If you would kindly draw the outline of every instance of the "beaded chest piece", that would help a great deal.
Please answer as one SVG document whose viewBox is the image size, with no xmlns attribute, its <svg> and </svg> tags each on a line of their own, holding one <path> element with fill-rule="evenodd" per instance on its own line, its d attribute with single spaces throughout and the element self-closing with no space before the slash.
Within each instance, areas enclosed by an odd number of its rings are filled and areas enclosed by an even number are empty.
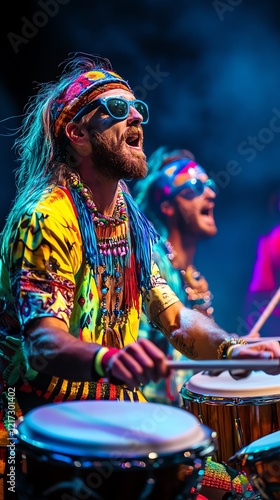
<svg viewBox="0 0 280 500">
<path fill-rule="evenodd" d="M 88 223 L 86 229 L 94 234 L 94 241 L 97 251 L 97 256 L 91 256 L 100 297 L 100 304 L 101 322 L 103 333 L 102 343 L 107 346 L 113 344 L 114 347 L 123 347 L 121 339 L 118 332 L 119 328 L 112 330 L 115 326 L 127 321 L 128 313 L 132 306 L 137 306 L 139 302 L 139 290 L 137 286 L 135 259 L 132 247 L 128 219 L 127 208 L 123 194 L 119 187 L 113 215 L 109 216 L 99 213 L 91 192 L 77 177 L 73 175 L 70 182 L 73 197 L 76 203 L 75 191 L 86 206 L 91 218 L 90 229 Z M 84 222 L 79 220 L 80 224 Z"/>
</svg>

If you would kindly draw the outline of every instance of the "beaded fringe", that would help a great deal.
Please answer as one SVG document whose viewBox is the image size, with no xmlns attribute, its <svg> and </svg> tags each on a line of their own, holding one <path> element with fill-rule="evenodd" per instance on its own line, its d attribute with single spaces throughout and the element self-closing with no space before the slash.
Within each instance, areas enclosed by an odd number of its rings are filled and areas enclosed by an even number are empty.
<svg viewBox="0 0 280 500">
<path fill-rule="evenodd" d="M 129 193 L 123 192 L 124 198 L 127 205 L 132 238 L 132 244 L 135 248 L 135 256 L 136 272 L 139 291 L 143 288 L 147 291 L 150 287 L 152 245 L 158 241 L 159 235 L 135 202 Z M 85 250 L 86 258 L 97 280 L 98 258 L 98 249 L 96 235 L 93 229 L 93 224 L 91 214 L 87 209 L 80 195 L 75 189 L 71 189 L 71 193 L 79 215 L 79 223 Z M 128 262 L 124 263 L 129 266 Z"/>
<path fill-rule="evenodd" d="M 159 237 L 157 232 L 133 199 L 129 194 L 124 192 L 124 198 L 127 204 L 131 231 L 135 246 L 136 267 L 140 291 L 143 287 L 145 291 L 149 290 L 151 286 L 151 269 L 152 245 L 158 241 Z"/>
<path fill-rule="evenodd" d="M 78 219 L 84 247 L 86 258 L 93 272 L 96 279 L 97 279 L 98 259 L 98 252 L 96 235 L 93 229 L 93 224 L 92 217 L 90 213 L 87 209 L 82 198 L 76 190 L 77 189 L 71 189 L 71 193 L 78 212 Z"/>
</svg>

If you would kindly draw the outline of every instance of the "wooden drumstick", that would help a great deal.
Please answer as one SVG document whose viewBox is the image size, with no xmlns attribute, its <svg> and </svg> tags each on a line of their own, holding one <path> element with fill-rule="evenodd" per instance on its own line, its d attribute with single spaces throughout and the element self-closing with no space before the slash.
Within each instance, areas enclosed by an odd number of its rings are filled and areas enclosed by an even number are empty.
<svg viewBox="0 0 280 500">
<path fill-rule="evenodd" d="M 275 337 L 276 336 L 270 337 L 253 337 L 251 338 L 246 336 L 244 337 L 247 342 L 254 343 L 268 341 L 278 341 L 280 344 L 280 338 L 279 336 Z"/>
<path fill-rule="evenodd" d="M 280 300 L 280 286 L 264 310 L 254 326 L 251 330 L 248 335 L 251 335 L 259 332 L 259 331 L 265 322 L 273 311 Z"/>
<path fill-rule="evenodd" d="M 266 360 L 262 359 L 240 360 L 235 360 L 209 360 L 195 361 L 191 360 L 183 361 L 176 361 L 168 360 L 167 363 L 171 369 L 182 370 L 191 370 L 197 372 L 207 370 L 219 370 L 223 371 L 234 370 L 251 370 L 258 371 L 280 366 L 280 359 L 270 359 Z"/>
</svg>

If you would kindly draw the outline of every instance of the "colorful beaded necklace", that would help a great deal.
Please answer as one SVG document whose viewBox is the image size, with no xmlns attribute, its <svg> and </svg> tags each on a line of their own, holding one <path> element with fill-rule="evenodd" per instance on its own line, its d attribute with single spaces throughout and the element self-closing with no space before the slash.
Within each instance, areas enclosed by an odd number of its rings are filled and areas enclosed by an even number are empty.
<svg viewBox="0 0 280 500">
<path fill-rule="evenodd" d="M 70 181 L 72 186 L 83 199 L 86 206 L 91 215 L 94 225 L 97 238 L 97 243 L 100 259 L 100 263 L 103 267 L 105 264 L 105 256 L 109 257 L 110 262 L 106 262 L 106 264 L 112 266 L 113 262 L 110 256 L 115 257 L 123 257 L 128 254 L 129 251 L 127 235 L 128 231 L 128 217 L 126 207 L 126 205 L 122 191 L 119 188 L 113 215 L 111 216 L 101 214 L 96 207 L 91 191 L 78 179 L 78 177 L 73 175 Z M 112 238 L 112 233 L 111 228 L 115 228 L 115 234 Z"/>
<path fill-rule="evenodd" d="M 159 236 L 156 231 L 130 195 L 124 182 L 120 180 L 115 209 L 112 218 L 99 213 L 95 204 L 90 190 L 83 185 L 77 175 L 73 174 L 70 180 L 70 189 L 75 206 L 77 210 L 85 255 L 102 295 L 100 311 L 104 334 L 114 322 L 120 323 L 123 318 L 125 322 L 132 307 L 136 309 L 140 318 L 140 294 L 147 293 L 151 286 L 151 265 L 152 245 L 158 240 Z M 109 312 L 107 301 L 110 281 L 114 287 L 115 304 Z M 120 303 L 124 305 L 120 310 Z"/>
<path fill-rule="evenodd" d="M 97 283 L 99 283 L 101 292 L 101 300 L 100 309 L 103 334 L 106 335 L 107 329 L 112 329 L 114 325 L 122 322 L 126 322 L 129 310 L 132 306 L 136 293 L 135 289 L 131 295 L 131 283 L 137 283 L 135 264 L 135 260 L 133 257 L 127 211 L 123 193 L 119 187 L 113 215 L 109 216 L 100 213 L 97 208 L 90 190 L 81 182 L 77 176 L 73 175 L 70 180 L 71 190 L 73 198 L 77 198 L 74 193 L 76 192 L 86 207 L 87 211 L 90 215 L 93 223 L 90 224 L 91 232 L 95 235 L 98 257 L 94 265 L 94 269 Z M 114 297 L 114 304 L 110 307 L 108 303 L 108 298 L 110 294 Z M 125 305 L 120 309 L 121 302 Z M 87 232 L 90 228 L 87 224 Z M 121 344 L 120 338 L 117 344 Z"/>
<path fill-rule="evenodd" d="M 115 226 L 123 223 L 128 220 L 126 209 L 126 205 L 124 200 L 123 193 L 119 190 L 114 210 L 113 216 L 109 216 L 99 213 L 97 208 L 94 202 L 92 194 L 90 190 L 73 174 L 70 180 L 71 186 L 76 189 L 79 194 L 83 197 L 85 204 L 92 215 L 92 219 L 94 223 L 97 227 L 102 227 Z"/>
</svg>

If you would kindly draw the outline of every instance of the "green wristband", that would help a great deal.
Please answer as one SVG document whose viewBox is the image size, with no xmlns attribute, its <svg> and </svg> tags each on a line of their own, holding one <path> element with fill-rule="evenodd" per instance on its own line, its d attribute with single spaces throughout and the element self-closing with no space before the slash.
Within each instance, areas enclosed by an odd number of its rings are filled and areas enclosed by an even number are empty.
<svg viewBox="0 0 280 500">
<path fill-rule="evenodd" d="M 102 365 L 102 361 L 103 357 L 109 350 L 109 348 L 105 347 L 101 347 L 97 352 L 94 358 L 94 370 L 100 377 L 104 377 L 105 374 Z"/>
</svg>

